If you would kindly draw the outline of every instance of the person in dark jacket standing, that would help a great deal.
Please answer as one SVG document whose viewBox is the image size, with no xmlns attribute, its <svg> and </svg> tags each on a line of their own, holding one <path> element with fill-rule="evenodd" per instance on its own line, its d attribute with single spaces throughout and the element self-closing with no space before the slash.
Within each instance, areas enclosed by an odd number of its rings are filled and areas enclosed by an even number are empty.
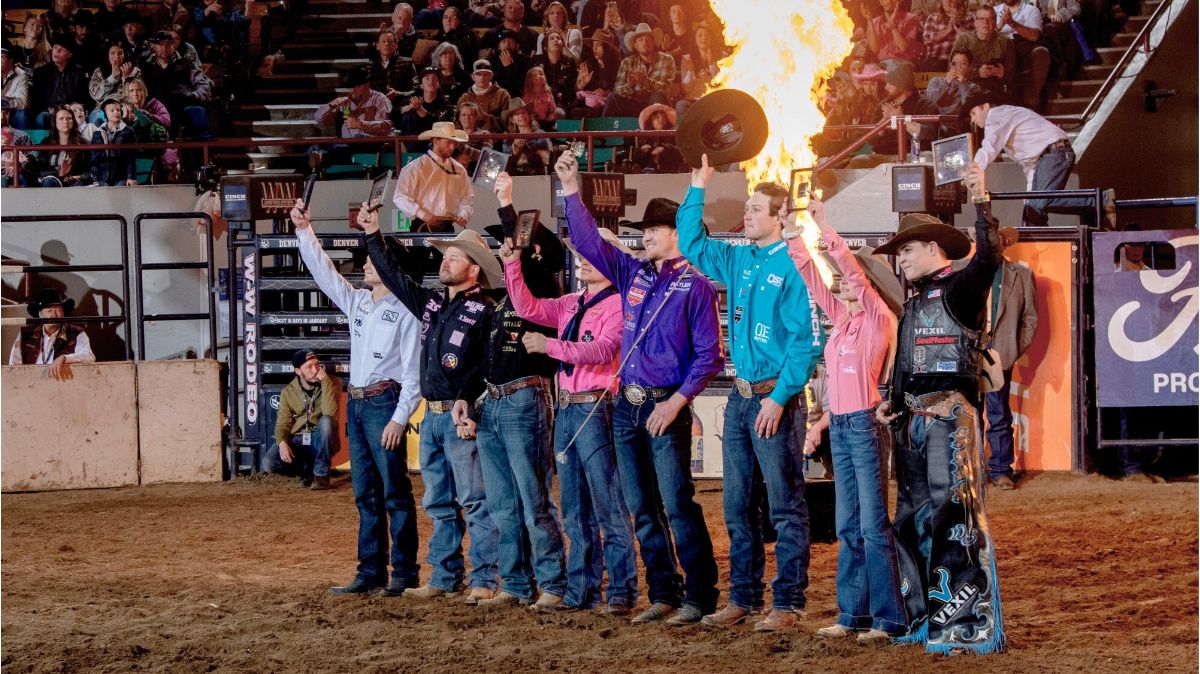
<svg viewBox="0 0 1200 674">
<path fill-rule="evenodd" d="M 51 51 L 51 61 L 34 70 L 31 91 L 30 111 L 37 113 L 36 122 L 37 128 L 51 128 L 52 120 L 51 109 L 66 106 L 71 103 L 79 103 L 90 108 L 89 79 L 87 72 L 75 62 L 74 55 L 78 48 L 72 37 L 60 36 L 53 41 Z"/>
<path fill-rule="evenodd" d="M 974 166 L 965 182 L 977 212 L 975 256 L 960 270 L 955 272 L 948 261 L 968 256 L 971 244 L 964 233 L 928 214 L 908 214 L 901 221 L 896 235 L 874 252 L 898 257 L 899 266 L 916 291 L 905 304 L 899 327 L 890 398 L 879 405 L 875 416 L 880 423 L 899 422 L 895 460 L 898 488 L 895 530 L 903 595 L 909 620 L 909 635 L 895 641 L 923 645 L 928 652 L 950 654 L 959 652 L 992 653 L 1003 649 L 1005 644 L 994 549 L 984 508 L 984 469 L 980 456 L 980 376 L 987 371 L 980 350 L 988 294 L 1001 261 L 996 221 L 992 216 L 982 167 Z M 1002 383 L 988 379 L 990 389 Z"/>
<path fill-rule="evenodd" d="M 92 176 L 94 184 L 113 186 L 123 185 L 132 186 L 137 184 L 134 157 L 134 153 L 129 150 L 118 149 L 111 146 L 134 143 L 134 131 L 122 121 L 122 103 L 116 99 L 107 99 L 101 106 L 104 116 L 103 124 L 95 128 L 89 143 L 98 148 L 92 151 Z"/>
</svg>

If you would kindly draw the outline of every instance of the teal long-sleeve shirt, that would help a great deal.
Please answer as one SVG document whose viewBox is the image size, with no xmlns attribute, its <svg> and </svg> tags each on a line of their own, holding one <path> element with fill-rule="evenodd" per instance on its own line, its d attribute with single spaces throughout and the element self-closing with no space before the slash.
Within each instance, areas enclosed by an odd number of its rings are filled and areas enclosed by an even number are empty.
<svg viewBox="0 0 1200 674">
<path fill-rule="evenodd" d="M 808 289 L 788 254 L 786 242 L 780 241 L 765 247 L 754 245 L 737 245 L 708 237 L 702 222 L 705 190 L 691 186 L 675 218 L 682 254 L 705 275 L 724 284 L 727 289 L 729 352 L 739 377 L 753 382 L 778 376 L 778 381 L 769 398 L 782 405 L 801 392 L 811 375 L 823 347 L 824 335 L 810 302 Z"/>
</svg>

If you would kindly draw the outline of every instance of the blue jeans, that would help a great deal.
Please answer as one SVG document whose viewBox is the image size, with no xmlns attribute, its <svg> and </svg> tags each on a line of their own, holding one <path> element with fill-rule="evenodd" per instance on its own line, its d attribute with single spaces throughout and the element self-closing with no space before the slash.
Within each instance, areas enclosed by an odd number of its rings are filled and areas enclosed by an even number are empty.
<svg viewBox="0 0 1200 674">
<path fill-rule="evenodd" d="M 700 506 L 694 500 L 695 490 L 691 473 L 691 405 L 685 406 L 660 437 L 651 436 L 644 425 L 656 406 L 653 400 L 636 407 L 622 397 L 616 403 L 614 413 L 614 440 L 623 494 L 634 519 L 634 528 L 640 547 L 651 602 L 668 604 L 675 607 L 688 602 L 707 614 L 715 610 L 719 594 L 717 587 L 717 570 L 710 537 Z M 679 563 L 687 577 L 685 582 L 676 571 L 676 546 Z"/>
<path fill-rule="evenodd" d="M 1088 222 L 1095 218 L 1086 216 L 1096 213 L 1094 199 L 1082 197 L 1054 197 L 1048 198 L 1027 200 L 1024 209 L 1024 225 L 1029 226 L 1047 226 L 1047 213 L 1066 213 L 1084 216 Z M 1076 160 L 1073 150 L 1061 148 L 1048 151 L 1037 161 L 1033 176 L 1032 191 L 1064 190 Z"/>
<path fill-rule="evenodd" d="M 418 540 L 415 505 L 408 469 L 405 448 L 389 451 L 382 446 L 382 435 L 395 410 L 399 393 L 393 389 L 377 396 L 347 401 L 347 430 L 355 503 L 359 513 L 358 552 L 358 576 L 371 584 L 385 584 L 389 559 L 389 541 L 392 577 L 407 587 L 419 586 Z"/>
<path fill-rule="evenodd" d="M 600 600 L 603 571 L 608 569 L 607 604 L 632 607 L 637 601 L 637 570 L 630 513 L 621 494 L 612 435 L 612 401 L 607 400 L 600 402 L 591 418 L 580 428 L 592 408 L 592 404 L 575 404 L 559 411 L 554 424 L 556 458 L 558 463 L 563 526 L 570 543 L 567 565 L 568 589 L 565 601 L 572 606 L 591 608 Z"/>
<path fill-rule="evenodd" d="M 1004 381 L 1000 391 L 985 393 L 985 407 L 988 426 L 986 435 L 990 449 L 990 456 L 987 461 L 988 477 L 994 479 L 1004 476 L 1011 477 L 1013 473 L 1014 443 L 1010 402 L 1010 386 L 1012 378 L 1012 368 L 1004 370 Z"/>
<path fill-rule="evenodd" d="M 839 542 L 836 581 L 839 613 L 837 623 L 847 628 L 863 630 L 873 628 L 895 635 L 902 635 L 907 631 L 893 531 L 884 498 L 881 445 L 878 427 L 870 409 L 844 414 L 830 414 L 830 433 L 835 474 L 835 525 Z"/>
<path fill-rule="evenodd" d="M 334 421 L 332 417 L 322 415 L 316 427 L 311 433 L 310 442 L 304 444 L 302 435 L 292 435 L 289 442 L 294 458 L 290 464 L 282 461 L 278 444 L 272 446 L 262 458 L 261 468 L 264 472 L 286 474 L 301 476 L 328 476 L 330 468 L 330 444 L 334 429 Z"/>
<path fill-rule="evenodd" d="M 791 445 L 792 423 L 791 405 L 784 411 L 778 432 L 769 438 L 760 438 L 754 428 L 765 393 L 746 398 L 734 390 L 729 396 L 724 414 L 723 455 L 723 495 L 724 515 L 730 540 L 730 603 L 746 610 L 763 606 L 765 557 L 762 526 L 757 524 L 758 517 L 752 511 L 757 505 L 754 495 L 756 468 L 761 468 L 761 477 L 765 485 L 771 521 L 777 533 L 776 548 L 777 574 L 772 584 L 772 608 L 787 610 L 803 609 L 806 604 L 805 593 L 808 583 L 809 549 L 809 522 L 802 463 Z"/>
<path fill-rule="evenodd" d="M 495 400 L 489 396 L 484 399 L 478 433 L 479 456 L 487 499 L 487 510 L 499 533 L 498 563 L 504 591 L 522 598 L 531 598 L 535 591 L 535 579 L 542 592 L 561 597 L 565 595 L 567 586 L 563 542 L 555 508 L 551 498 L 553 471 L 550 456 L 548 420 L 549 404 L 546 389 L 541 386 L 531 386 Z"/>
<path fill-rule="evenodd" d="M 433 522 L 427 559 L 432 568 L 429 585 L 447 591 L 459 591 L 464 579 L 463 535 L 469 532 L 471 569 L 468 581 L 470 587 L 497 589 L 496 553 L 499 533 L 488 514 L 479 459 L 474 441 L 459 439 L 450 412 L 438 414 L 428 411 L 420 429 L 420 461 L 425 490 L 422 505 Z"/>
</svg>

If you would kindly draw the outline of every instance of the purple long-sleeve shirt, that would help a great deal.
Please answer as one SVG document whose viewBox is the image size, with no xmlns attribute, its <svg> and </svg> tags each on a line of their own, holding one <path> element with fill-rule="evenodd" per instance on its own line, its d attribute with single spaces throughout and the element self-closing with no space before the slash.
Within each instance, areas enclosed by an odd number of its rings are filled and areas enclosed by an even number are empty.
<svg viewBox="0 0 1200 674">
<path fill-rule="evenodd" d="M 595 221 L 577 193 L 566 197 L 566 215 L 571 241 L 580 254 L 613 283 L 621 295 L 623 324 L 621 356 L 625 365 L 621 372 L 621 383 L 658 387 L 679 387 L 678 392 L 690 400 L 704 390 L 710 380 L 724 368 L 725 360 L 721 348 L 717 308 L 717 294 L 714 286 L 682 257 L 664 261 L 660 272 L 653 263 L 629 255 L 600 237 Z M 646 334 L 638 340 L 644 328 Z"/>
</svg>

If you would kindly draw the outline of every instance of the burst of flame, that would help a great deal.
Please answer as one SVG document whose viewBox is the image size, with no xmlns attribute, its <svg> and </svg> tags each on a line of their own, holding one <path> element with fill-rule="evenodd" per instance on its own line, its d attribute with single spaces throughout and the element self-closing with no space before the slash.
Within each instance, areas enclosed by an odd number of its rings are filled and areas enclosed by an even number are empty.
<svg viewBox="0 0 1200 674">
<path fill-rule="evenodd" d="M 788 186 L 792 169 L 813 166 L 816 158 L 810 148 L 811 139 L 822 130 L 826 119 L 817 104 L 825 92 L 827 80 L 850 52 L 853 23 L 839 0 L 710 0 L 713 9 L 725 24 L 724 38 L 732 53 L 718 63 L 719 71 L 708 89 L 734 88 L 748 93 L 760 103 L 768 119 L 769 133 L 765 146 L 758 156 L 742 164 L 751 190 L 758 182 L 773 181 Z M 810 250 L 816 253 L 820 234 L 806 211 L 801 211 L 797 218 L 804 230 L 804 239 Z M 830 280 L 824 264 L 819 264 L 823 278 Z"/>
</svg>

